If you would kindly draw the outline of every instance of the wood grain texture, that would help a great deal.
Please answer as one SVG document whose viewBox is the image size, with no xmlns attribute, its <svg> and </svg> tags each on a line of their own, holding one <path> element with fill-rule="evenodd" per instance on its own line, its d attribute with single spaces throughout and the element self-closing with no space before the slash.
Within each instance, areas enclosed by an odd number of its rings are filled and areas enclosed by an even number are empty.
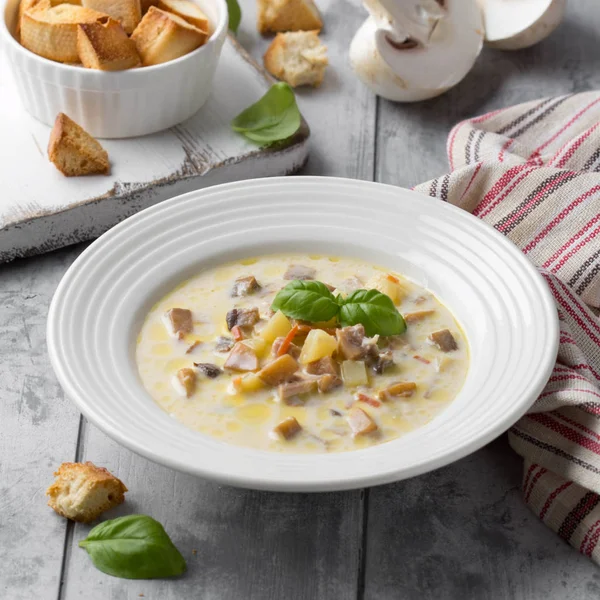
<svg viewBox="0 0 600 600">
<path fill-rule="evenodd" d="M 135 582 L 112 579 L 95 570 L 84 551 L 76 546 L 90 528 L 78 525 L 70 528 L 61 598 L 68 600 L 84 597 L 137 599 L 142 592 L 146 598 L 173 600 L 182 598 L 215 599 L 303 600 L 310 599 L 351 599 L 357 596 L 360 576 L 360 550 L 363 539 L 363 495 L 361 491 L 324 494 L 274 494 L 223 487 L 158 466 L 118 446 L 92 425 L 85 424 L 80 450 L 81 460 L 94 460 L 112 470 L 125 481 L 130 490 L 126 504 L 114 513 L 146 512 L 163 523 L 188 561 L 189 571 L 182 579 L 175 581 Z M 320 4 L 327 23 L 323 39 L 328 46 L 332 65 L 322 86 L 317 91 L 297 90 L 298 103 L 311 128 L 311 150 L 306 172 L 372 179 L 374 164 L 375 99 L 351 74 L 344 56 L 352 34 L 364 16 L 358 1 L 339 1 Z M 242 3 L 244 18 L 240 31 L 240 41 L 259 58 L 271 39 L 260 39 L 254 30 L 254 2 Z M 347 123 L 361 124 L 348 131 Z"/>
<path fill-rule="evenodd" d="M 80 246 L 0 267 L 0 598 L 9 600 L 104 599 L 317 600 L 475 599 L 510 600 L 589 600 L 600 597 L 600 577 L 594 564 L 562 543 L 525 508 L 520 499 L 520 463 L 502 439 L 458 463 L 410 481 L 358 492 L 313 495 L 261 493 L 222 487 L 157 466 L 116 445 L 96 429 L 84 423 L 77 451 L 79 416 L 60 390 L 45 353 L 45 317 L 51 295 L 60 277 L 81 250 Z M 569 3 L 567 20 L 549 40 L 532 49 L 511 54 L 487 51 L 465 82 L 443 97 L 418 105 L 394 105 L 380 100 L 378 116 L 375 98 L 352 76 L 346 60 L 347 44 L 365 15 L 357 0 L 321 0 L 326 27 L 322 36 L 330 51 L 330 66 L 322 89 L 298 91 L 299 104 L 312 129 L 310 160 L 304 172 L 371 179 L 375 166 L 378 178 L 391 184 L 412 185 L 447 170 L 444 148 L 447 132 L 457 120 L 494 107 L 537 97 L 599 87 L 600 75 L 595 67 L 600 14 L 592 0 Z M 130 490 L 126 504 L 105 517 L 142 512 L 160 519 L 188 560 L 189 572 L 179 580 L 137 582 L 114 579 L 95 570 L 78 543 L 89 527 L 68 525 L 45 505 L 44 490 L 59 462 L 86 458 L 108 467 L 124 479 Z M 254 31 L 253 0 L 244 0 L 240 38 L 258 60 L 269 40 L 260 40 Z"/>
<path fill-rule="evenodd" d="M 111 175 L 67 178 L 60 174 L 46 156 L 50 128 L 30 117 L 21 106 L 5 61 L 0 60 L 0 139 L 11 140 L 11 149 L 2 156 L 2 169 L 11 176 L 4 179 L 0 203 L 0 262 L 47 251 L 96 237 L 123 219 L 146 207 L 176 195 L 211 185 L 240 179 L 290 174 L 299 169 L 306 161 L 309 130 L 304 120 L 296 136 L 270 149 L 261 148 L 230 129 L 230 120 L 265 93 L 272 81 L 232 37 L 225 42 L 210 97 L 202 108 L 190 119 L 168 130 L 144 137 L 101 141 L 111 160 Z"/>
<path fill-rule="evenodd" d="M 62 253 L 49 256 L 37 262 L 0 266 L 0 597 L 7 600 L 30 600 L 34 598 L 57 598 L 65 538 L 66 522 L 46 506 L 45 490 L 53 478 L 52 474 L 57 465 L 67 458 L 75 456 L 78 431 L 79 415 L 73 404 L 65 397 L 52 371 L 46 354 L 45 329 L 48 306 L 59 279 L 75 257 L 76 253 Z"/>
<path fill-rule="evenodd" d="M 509 450 L 505 435 L 484 449 L 447 467 L 421 477 L 371 490 L 369 505 L 366 586 L 364 597 L 373 600 L 400 598 L 404 600 L 463 600 L 467 599 L 516 600 L 543 599 L 580 600 L 600 597 L 600 575 L 594 565 L 567 545 L 542 523 L 523 503 L 520 488 L 521 460 Z"/>
</svg>

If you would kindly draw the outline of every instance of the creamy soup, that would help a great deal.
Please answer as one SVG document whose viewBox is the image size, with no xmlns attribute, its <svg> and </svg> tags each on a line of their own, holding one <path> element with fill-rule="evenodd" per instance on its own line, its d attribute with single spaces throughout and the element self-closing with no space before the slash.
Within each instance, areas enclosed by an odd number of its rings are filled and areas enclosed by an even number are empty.
<svg viewBox="0 0 600 600">
<path fill-rule="evenodd" d="M 468 347 L 465 337 L 449 310 L 429 291 L 393 272 L 355 259 L 300 255 L 267 255 L 207 269 L 177 287 L 153 307 L 146 318 L 138 338 L 136 356 L 140 377 L 149 394 L 168 414 L 190 428 L 228 443 L 276 452 L 313 453 L 355 450 L 391 440 L 428 423 L 456 397 L 465 379 L 468 367 Z M 326 284 L 319 288 L 331 306 L 332 298 L 351 298 L 356 289 L 377 290 L 390 298 L 406 324 L 405 332 L 391 335 L 373 334 L 374 322 L 343 323 L 342 312 L 324 322 L 295 319 L 283 313 L 289 309 L 271 310 L 275 298 L 285 286 L 297 281 Z M 318 309 L 312 301 L 303 310 Z M 360 319 L 364 312 L 353 311 Z"/>
</svg>

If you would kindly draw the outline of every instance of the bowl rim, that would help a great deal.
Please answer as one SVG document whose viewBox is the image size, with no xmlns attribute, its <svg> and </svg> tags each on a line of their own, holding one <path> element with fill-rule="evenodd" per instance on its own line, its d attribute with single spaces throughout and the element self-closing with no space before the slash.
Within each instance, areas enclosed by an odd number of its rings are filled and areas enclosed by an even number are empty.
<svg viewBox="0 0 600 600">
<path fill-rule="evenodd" d="M 51 68 L 69 75 L 77 74 L 82 77 L 91 78 L 102 78 L 106 81 L 110 79 L 116 84 L 126 77 L 132 84 L 136 79 L 141 80 L 146 77 L 151 77 L 159 71 L 170 68 L 196 58 L 202 54 L 210 51 L 214 45 L 219 44 L 227 32 L 228 24 L 228 11 L 226 0 L 210 0 L 219 6 L 219 19 L 217 25 L 206 43 L 194 50 L 176 59 L 155 65 L 147 66 L 119 71 L 104 71 L 96 69 L 90 69 L 77 65 L 71 65 L 45 58 L 24 47 L 13 35 L 9 29 L 6 18 L 7 7 L 9 0 L 0 0 L 0 9 L 2 17 L 0 21 L 0 37 L 4 37 L 4 43 L 16 52 L 20 52 L 30 63 L 38 65 L 42 68 Z M 18 10 L 18 1 L 16 6 Z"/>
<path fill-rule="evenodd" d="M 442 467 L 479 449 L 500 435 L 525 414 L 545 385 L 552 372 L 558 350 L 559 334 L 559 322 L 553 297 L 544 279 L 534 266 L 511 241 L 489 225 L 457 207 L 407 189 L 380 183 L 333 177 L 311 177 L 301 176 L 249 180 L 218 185 L 181 195 L 139 212 L 116 226 L 84 250 L 64 275 L 53 297 L 48 316 L 47 329 L 47 344 L 52 366 L 65 392 L 88 419 L 120 444 L 149 459 L 174 469 L 227 484 L 255 489 L 283 491 L 327 491 L 353 489 L 392 482 L 421 474 Z M 367 476 L 348 475 L 323 484 L 321 479 L 279 482 L 255 472 L 233 476 L 205 466 L 192 465 L 184 459 L 161 456 L 150 444 L 140 444 L 95 417 L 85 401 L 65 374 L 59 359 L 60 347 L 56 339 L 60 320 L 58 308 L 73 276 L 99 248 L 117 234 L 155 212 L 166 210 L 191 198 L 221 192 L 228 194 L 242 187 L 260 185 L 267 182 L 292 186 L 296 183 L 324 185 L 348 184 L 371 191 L 381 188 L 416 196 L 419 202 L 436 203 L 440 211 L 447 211 L 463 220 L 471 220 L 474 227 L 491 237 L 519 263 L 542 302 L 536 309 L 536 314 L 543 313 L 548 344 L 544 347 L 539 369 L 531 379 L 518 404 L 495 419 L 492 425 L 441 455 L 435 455 L 411 465 L 382 473 L 376 470 L 374 474 Z M 318 456 L 361 455 L 376 448 L 384 448 L 398 439 L 362 450 Z M 244 447 L 235 446 L 238 451 L 250 450 Z"/>
</svg>

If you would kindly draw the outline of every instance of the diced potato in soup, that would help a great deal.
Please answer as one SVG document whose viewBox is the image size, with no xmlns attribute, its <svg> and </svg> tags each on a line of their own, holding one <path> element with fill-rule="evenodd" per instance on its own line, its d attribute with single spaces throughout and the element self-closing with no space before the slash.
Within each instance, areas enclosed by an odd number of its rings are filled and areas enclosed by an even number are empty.
<svg viewBox="0 0 600 600">
<path fill-rule="evenodd" d="M 462 330 L 448 309 L 430 292 L 399 274 L 359 260 L 324 256 L 291 254 L 250 258 L 208 269 L 182 284 L 157 303 L 148 314 L 139 334 L 136 355 L 140 378 L 148 393 L 166 412 L 193 430 L 229 443 L 277 452 L 316 453 L 356 450 L 394 439 L 428 423 L 456 397 L 464 382 L 468 368 L 468 345 Z M 270 309 L 275 297 L 294 277 L 307 283 L 321 282 L 347 297 L 348 282 L 355 282 L 362 289 L 375 289 L 390 297 L 407 324 L 406 331 L 398 335 L 367 337 L 362 322 L 343 328 L 336 317 L 320 323 L 293 319 L 289 311 Z"/>
</svg>

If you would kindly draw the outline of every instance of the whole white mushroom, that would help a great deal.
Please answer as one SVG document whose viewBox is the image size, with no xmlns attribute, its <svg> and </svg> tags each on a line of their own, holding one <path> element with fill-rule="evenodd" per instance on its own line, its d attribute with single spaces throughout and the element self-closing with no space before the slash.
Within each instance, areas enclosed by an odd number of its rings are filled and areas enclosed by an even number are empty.
<svg viewBox="0 0 600 600">
<path fill-rule="evenodd" d="M 482 48 L 484 34 L 482 14 L 477 0 L 363 0 L 370 15 L 353 38 L 350 48 L 350 62 L 357 76 L 378 95 L 393 101 L 412 102 L 428 99 L 441 94 L 461 81 L 472 67 Z"/>
</svg>

